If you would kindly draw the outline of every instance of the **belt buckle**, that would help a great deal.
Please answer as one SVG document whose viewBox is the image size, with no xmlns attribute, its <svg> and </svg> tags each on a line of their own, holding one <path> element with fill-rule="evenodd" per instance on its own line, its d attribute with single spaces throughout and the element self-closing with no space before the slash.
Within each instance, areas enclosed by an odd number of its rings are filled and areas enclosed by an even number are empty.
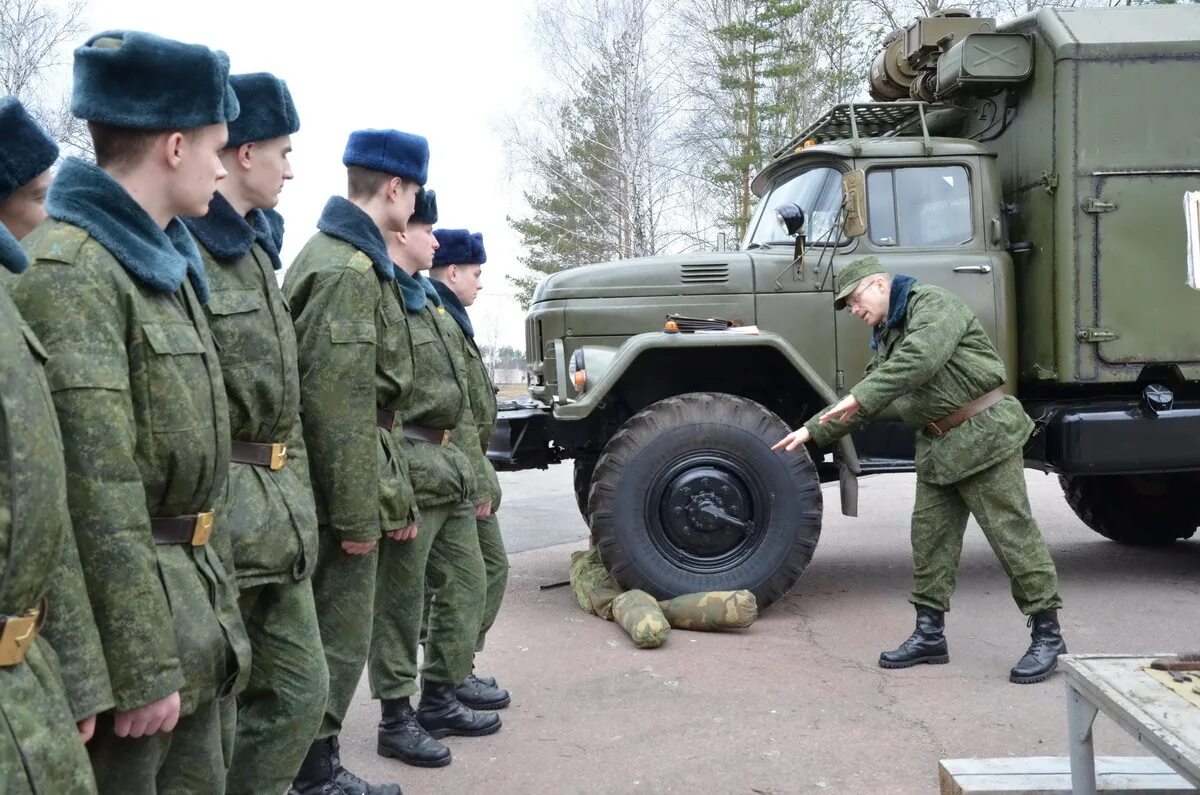
<svg viewBox="0 0 1200 795">
<path fill-rule="evenodd" d="M 451 430 L 443 430 L 442 437 L 440 442 L 440 446 L 445 447 L 449 445 L 450 441 L 451 434 Z"/>
<path fill-rule="evenodd" d="M 195 522 L 191 545 L 194 547 L 204 546 L 209 542 L 212 533 L 214 521 L 214 515 L 212 511 L 197 514 Z"/>
<path fill-rule="evenodd" d="M 274 443 L 272 446 L 271 458 L 269 468 L 272 471 L 277 471 L 283 469 L 288 459 L 288 450 L 286 444 L 280 443 Z"/>
<path fill-rule="evenodd" d="M 36 635 L 40 612 L 39 608 L 33 608 L 20 617 L 8 617 L 0 635 L 0 667 L 12 666 L 22 662 Z"/>
<path fill-rule="evenodd" d="M 930 422 L 927 426 L 935 438 L 940 437 L 944 435 L 944 430 L 943 432 L 936 422 Z"/>
</svg>

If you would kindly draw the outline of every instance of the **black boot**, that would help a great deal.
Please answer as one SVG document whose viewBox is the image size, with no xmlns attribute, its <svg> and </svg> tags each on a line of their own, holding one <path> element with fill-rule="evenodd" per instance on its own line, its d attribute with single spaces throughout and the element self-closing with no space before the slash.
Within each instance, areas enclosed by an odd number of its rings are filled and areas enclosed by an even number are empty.
<svg viewBox="0 0 1200 795">
<path fill-rule="evenodd" d="M 917 605 L 915 630 L 909 638 L 896 649 L 880 653 L 879 666 L 890 669 L 907 668 L 921 663 L 944 664 L 949 662 L 948 648 L 944 633 L 944 614 L 940 611 Z"/>
<path fill-rule="evenodd" d="M 1010 672 L 1010 681 L 1014 683 L 1027 684 L 1043 681 L 1056 669 L 1058 656 L 1067 652 L 1057 617 L 1057 610 L 1050 609 L 1029 617 L 1028 625 L 1032 627 L 1031 636 L 1031 643 L 1024 655 Z"/>
<path fill-rule="evenodd" d="M 325 740 L 318 740 L 312 744 L 288 795 L 402 795 L 400 787 L 394 784 L 375 786 L 364 781 L 348 771 L 341 764 L 337 738 L 333 737 Z"/>
<path fill-rule="evenodd" d="M 421 696 L 417 712 L 417 718 L 423 728 L 434 737 L 439 738 L 451 735 L 460 736 L 481 736 L 493 734 L 501 728 L 501 719 L 495 714 L 479 712 L 463 705 L 455 696 L 455 685 L 432 682 L 425 680 L 423 684 Z"/>
<path fill-rule="evenodd" d="M 397 759 L 407 764 L 422 767 L 441 767 L 450 764 L 452 758 L 450 749 L 439 742 L 420 725 L 408 698 L 382 700 L 382 719 L 379 725 L 377 753 L 382 756 Z"/>
<path fill-rule="evenodd" d="M 473 672 L 460 684 L 455 689 L 455 696 L 464 705 L 475 710 L 498 710 L 507 707 L 511 700 L 509 692 L 497 686 L 494 679 L 487 677 L 477 677 Z"/>
</svg>

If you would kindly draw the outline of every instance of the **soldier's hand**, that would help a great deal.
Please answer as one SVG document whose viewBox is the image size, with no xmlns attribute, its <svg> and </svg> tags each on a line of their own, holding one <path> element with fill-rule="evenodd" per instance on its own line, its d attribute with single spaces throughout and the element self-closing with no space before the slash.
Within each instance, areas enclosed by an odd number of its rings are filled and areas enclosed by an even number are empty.
<svg viewBox="0 0 1200 795">
<path fill-rule="evenodd" d="M 392 540 L 400 542 L 406 542 L 416 538 L 418 531 L 418 525 L 415 522 L 407 527 L 397 530 L 391 531 L 387 534 Z"/>
<path fill-rule="evenodd" d="M 492 510 L 492 505 L 490 501 L 476 506 L 475 511 L 476 518 L 485 519 L 491 516 Z"/>
<path fill-rule="evenodd" d="M 784 449 L 790 452 L 805 444 L 811 440 L 811 435 L 806 427 L 802 426 L 794 431 L 772 446 L 773 451 Z"/>
<path fill-rule="evenodd" d="M 177 691 L 166 697 L 130 711 L 116 713 L 114 723 L 114 733 L 119 737 L 137 738 L 153 735 L 160 732 L 172 732 L 178 722 L 180 709 L 180 697 Z"/>
<path fill-rule="evenodd" d="M 365 555 L 369 553 L 376 547 L 376 541 L 362 542 L 358 542 L 342 540 L 341 547 L 346 554 L 357 556 Z"/>
<path fill-rule="evenodd" d="M 849 394 L 832 407 L 830 410 L 821 415 L 818 421 L 822 425 L 835 420 L 843 423 L 848 421 L 855 416 L 861 407 L 857 399 L 853 394 Z"/>
<path fill-rule="evenodd" d="M 96 724 L 96 717 L 94 714 L 85 718 L 77 723 L 77 730 L 83 743 L 87 744 L 94 736 Z"/>
</svg>

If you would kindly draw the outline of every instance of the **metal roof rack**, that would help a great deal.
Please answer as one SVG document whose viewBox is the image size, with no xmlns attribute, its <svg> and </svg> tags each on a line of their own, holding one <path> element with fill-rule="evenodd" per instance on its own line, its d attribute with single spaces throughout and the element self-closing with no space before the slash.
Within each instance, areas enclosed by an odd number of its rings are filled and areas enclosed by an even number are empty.
<svg viewBox="0 0 1200 795">
<path fill-rule="evenodd" d="M 919 124 L 927 155 L 932 153 L 932 148 L 925 113 L 930 104 L 922 101 L 894 101 L 839 104 L 774 153 L 773 159 L 802 149 L 804 144 L 810 140 L 820 143 L 849 139 L 856 155 L 861 152 L 861 138 L 887 137 L 897 135 L 905 128 Z"/>
</svg>

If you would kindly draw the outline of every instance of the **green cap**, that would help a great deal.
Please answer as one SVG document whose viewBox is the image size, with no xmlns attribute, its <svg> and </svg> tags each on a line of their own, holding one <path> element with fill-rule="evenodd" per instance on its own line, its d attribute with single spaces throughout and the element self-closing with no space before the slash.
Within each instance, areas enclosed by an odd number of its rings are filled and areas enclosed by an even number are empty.
<svg viewBox="0 0 1200 795">
<path fill-rule="evenodd" d="M 835 310 L 839 311 L 845 308 L 846 300 L 854 291 L 865 277 L 886 272 L 877 258 L 873 256 L 867 256 L 855 260 L 848 264 L 837 276 L 839 290 L 835 298 Z"/>
</svg>

